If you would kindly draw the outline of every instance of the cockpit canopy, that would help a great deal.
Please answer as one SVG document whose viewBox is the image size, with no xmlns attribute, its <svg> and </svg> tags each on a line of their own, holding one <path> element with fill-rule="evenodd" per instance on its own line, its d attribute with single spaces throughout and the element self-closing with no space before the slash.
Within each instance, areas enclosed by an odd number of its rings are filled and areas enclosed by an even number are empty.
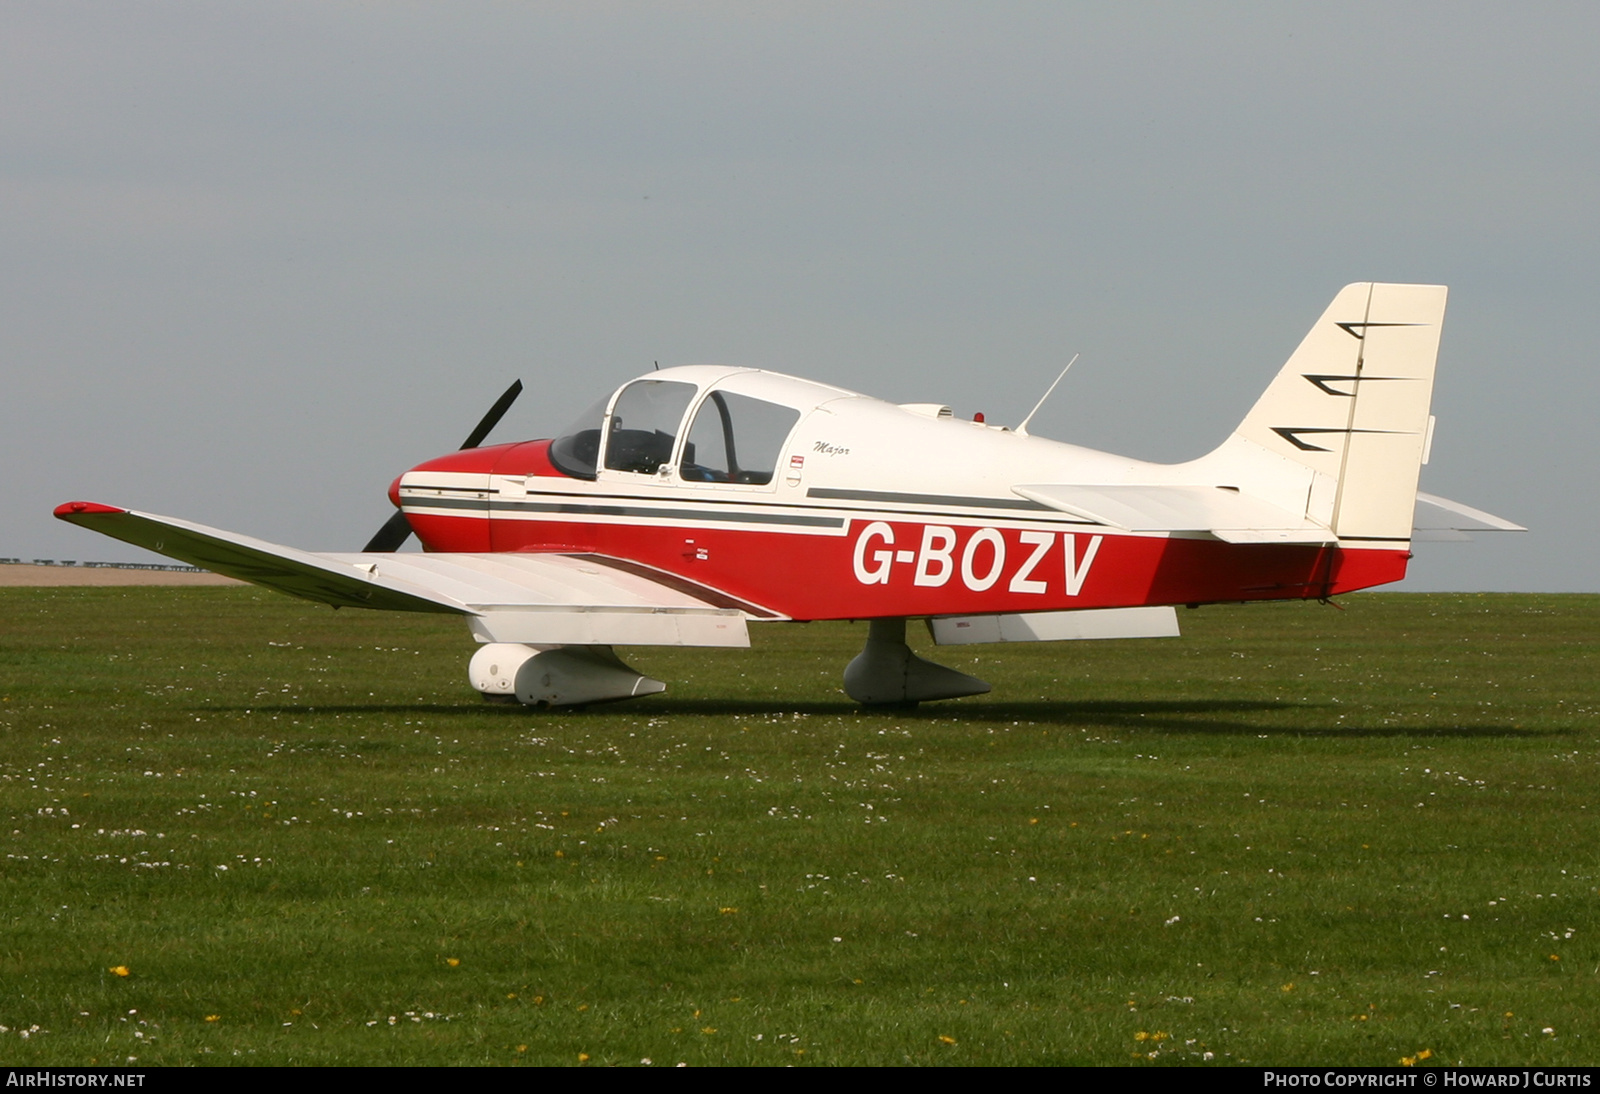
<svg viewBox="0 0 1600 1094">
<path fill-rule="evenodd" d="M 595 480 L 599 469 L 654 476 L 677 461 L 678 476 L 683 482 L 771 485 L 787 440 L 804 412 L 797 406 L 728 388 L 757 386 L 774 390 L 762 394 L 799 396 L 788 401 L 813 405 L 834 391 L 801 381 L 753 371 L 688 368 L 669 372 L 722 374 L 709 384 L 655 375 L 630 382 L 613 395 L 592 405 L 550 445 L 549 460 L 559 471 L 574 478 Z"/>
</svg>

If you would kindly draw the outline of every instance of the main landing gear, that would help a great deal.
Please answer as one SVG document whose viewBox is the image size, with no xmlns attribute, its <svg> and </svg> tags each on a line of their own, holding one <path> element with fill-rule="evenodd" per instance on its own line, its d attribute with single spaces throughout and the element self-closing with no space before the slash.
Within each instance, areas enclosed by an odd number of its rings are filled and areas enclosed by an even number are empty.
<svg viewBox="0 0 1600 1094">
<path fill-rule="evenodd" d="M 844 671 L 845 691 L 851 698 L 867 706 L 915 705 L 919 701 L 956 698 L 990 692 L 990 685 L 978 678 L 925 660 L 914 654 L 905 642 L 906 619 L 872 619 L 864 648 Z"/>
</svg>

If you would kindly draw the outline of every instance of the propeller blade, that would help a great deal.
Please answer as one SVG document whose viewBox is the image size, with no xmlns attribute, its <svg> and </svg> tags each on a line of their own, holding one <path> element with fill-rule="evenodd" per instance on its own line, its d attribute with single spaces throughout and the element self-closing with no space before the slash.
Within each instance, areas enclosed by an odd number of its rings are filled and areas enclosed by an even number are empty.
<svg viewBox="0 0 1600 1094">
<path fill-rule="evenodd" d="M 403 511 L 398 509 L 363 548 L 364 552 L 372 552 L 391 553 L 397 551 L 411 535 L 412 529 Z"/>
<path fill-rule="evenodd" d="M 464 450 L 478 447 L 507 411 L 522 391 L 522 383 L 519 378 L 504 392 L 460 447 Z"/>
<path fill-rule="evenodd" d="M 398 509 L 363 548 L 365 553 L 392 553 L 398 550 L 412 534 L 412 529 L 403 511 Z M 519 395 L 523 386 L 519 378 L 498 399 L 469 435 L 460 448 L 464 450 L 478 447 L 498 423 Z"/>
</svg>

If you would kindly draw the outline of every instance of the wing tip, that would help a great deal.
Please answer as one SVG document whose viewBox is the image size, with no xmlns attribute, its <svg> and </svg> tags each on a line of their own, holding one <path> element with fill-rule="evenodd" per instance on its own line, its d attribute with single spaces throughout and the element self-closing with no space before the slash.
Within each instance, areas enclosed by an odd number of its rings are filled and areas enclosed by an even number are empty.
<svg viewBox="0 0 1600 1094">
<path fill-rule="evenodd" d="M 54 509 L 53 514 L 58 519 L 71 520 L 76 517 L 87 515 L 121 514 L 128 510 L 99 503 L 83 501 L 72 501 L 59 505 Z"/>
</svg>

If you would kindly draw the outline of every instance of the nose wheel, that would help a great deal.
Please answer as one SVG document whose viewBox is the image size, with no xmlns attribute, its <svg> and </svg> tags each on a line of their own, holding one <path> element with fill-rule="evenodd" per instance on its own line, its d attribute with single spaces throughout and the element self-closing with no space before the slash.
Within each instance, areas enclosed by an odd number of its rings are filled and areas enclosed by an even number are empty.
<svg viewBox="0 0 1600 1094">
<path fill-rule="evenodd" d="M 990 692 L 991 686 L 981 679 L 918 657 L 905 642 L 906 619 L 872 619 L 865 647 L 848 665 L 844 673 L 845 692 L 854 700 L 868 706 L 914 706 L 920 701 L 956 698 Z"/>
</svg>

